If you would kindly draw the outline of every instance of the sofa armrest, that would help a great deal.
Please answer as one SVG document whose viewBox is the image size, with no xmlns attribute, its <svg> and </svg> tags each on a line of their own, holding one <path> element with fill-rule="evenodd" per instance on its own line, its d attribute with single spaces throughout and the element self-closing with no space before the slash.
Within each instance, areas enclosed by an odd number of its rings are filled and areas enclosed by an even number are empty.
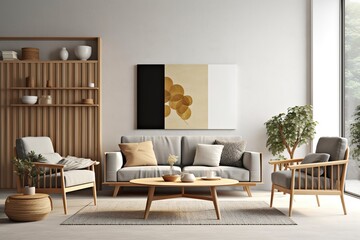
<svg viewBox="0 0 360 240">
<path fill-rule="evenodd" d="M 122 168 L 123 164 L 123 158 L 121 152 L 105 152 L 105 182 L 116 182 L 117 180 L 117 171 Z"/>
<path fill-rule="evenodd" d="M 246 169 L 250 171 L 250 181 L 253 182 L 253 181 L 260 182 L 262 181 L 262 153 L 256 152 L 244 152 L 243 159 L 243 164 Z"/>
</svg>

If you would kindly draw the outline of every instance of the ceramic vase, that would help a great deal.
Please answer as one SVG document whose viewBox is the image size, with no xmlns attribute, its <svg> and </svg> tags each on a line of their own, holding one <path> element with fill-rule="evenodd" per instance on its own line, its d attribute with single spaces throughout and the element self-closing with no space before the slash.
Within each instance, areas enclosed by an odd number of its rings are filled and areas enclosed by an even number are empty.
<svg viewBox="0 0 360 240">
<path fill-rule="evenodd" d="M 60 54 L 60 59 L 63 60 L 67 60 L 69 56 L 69 54 L 66 48 L 64 46 L 60 51 L 59 56 Z"/>
</svg>

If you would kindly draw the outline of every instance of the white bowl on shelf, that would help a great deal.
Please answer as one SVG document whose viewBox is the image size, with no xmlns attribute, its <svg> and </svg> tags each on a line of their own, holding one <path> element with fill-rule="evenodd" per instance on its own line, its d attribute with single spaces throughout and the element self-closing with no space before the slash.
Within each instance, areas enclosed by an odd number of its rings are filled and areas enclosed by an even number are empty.
<svg viewBox="0 0 360 240">
<path fill-rule="evenodd" d="M 92 48 L 89 46 L 80 45 L 75 48 L 75 54 L 78 59 L 82 60 L 86 60 L 90 58 L 92 52 Z"/>
<path fill-rule="evenodd" d="M 22 97 L 21 99 L 24 104 L 35 104 L 37 102 L 38 98 L 38 96 L 22 96 Z"/>
</svg>

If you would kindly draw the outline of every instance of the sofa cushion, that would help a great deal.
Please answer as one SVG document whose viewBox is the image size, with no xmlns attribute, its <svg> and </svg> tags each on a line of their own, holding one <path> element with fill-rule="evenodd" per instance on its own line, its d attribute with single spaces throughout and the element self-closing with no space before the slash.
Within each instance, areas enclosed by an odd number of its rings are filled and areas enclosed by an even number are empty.
<svg viewBox="0 0 360 240">
<path fill-rule="evenodd" d="M 148 141 L 152 141 L 153 145 L 153 147 L 156 157 L 158 165 L 168 165 L 167 159 L 168 159 L 169 154 L 173 154 L 174 155 L 179 156 L 179 160 L 174 164 L 176 165 L 180 165 L 181 163 L 181 137 L 179 136 L 124 136 L 120 139 L 122 143 L 132 143 Z"/>
<path fill-rule="evenodd" d="M 121 151 L 124 155 L 126 160 L 125 167 L 136 166 L 156 166 L 157 162 L 155 154 L 153 150 L 153 146 L 151 141 L 145 141 L 147 142 L 133 143 L 123 143 L 119 144 Z"/>
<path fill-rule="evenodd" d="M 196 151 L 196 148 L 198 144 L 214 144 L 215 140 L 230 141 L 234 142 L 239 141 L 243 138 L 240 137 L 224 136 L 225 137 L 207 136 L 185 136 L 182 138 L 181 149 L 181 157 L 182 161 L 181 162 L 182 166 L 186 166 L 193 165 L 194 160 Z"/>
<path fill-rule="evenodd" d="M 272 172 L 271 177 L 272 183 L 278 185 L 287 189 L 291 189 L 291 171 L 289 170 L 286 170 L 282 171 Z M 307 182 L 307 189 L 311 189 L 312 187 L 317 190 L 319 185 L 318 181 L 318 177 L 312 177 L 304 173 L 302 173 L 300 179 L 300 184 L 302 189 L 305 189 L 305 178 Z M 298 171 L 296 171 L 295 176 L 295 189 L 299 189 L 299 176 Z M 325 177 L 320 177 L 320 189 L 325 189 L 324 178 Z M 331 185 L 330 184 L 330 179 L 326 177 L 326 183 L 327 189 L 329 189 Z M 312 181 L 313 178 L 313 183 Z"/>
<path fill-rule="evenodd" d="M 216 176 L 219 176 L 223 178 L 227 178 L 234 179 L 239 181 L 248 182 L 250 178 L 249 175 L 249 171 L 243 168 L 240 168 L 228 166 L 211 167 L 203 166 L 186 166 L 182 169 L 184 173 L 192 173 L 197 177 L 202 177 L 206 176 L 208 171 L 214 171 Z"/>
<path fill-rule="evenodd" d="M 202 144 L 198 144 L 197 149 L 196 147 L 196 152 L 193 165 L 202 165 L 214 167 L 219 166 L 220 161 L 221 157 L 222 151 L 224 147 L 223 145 L 214 145 Z"/>
<path fill-rule="evenodd" d="M 215 144 L 222 145 L 224 146 L 221 156 L 220 165 L 227 166 L 243 167 L 242 158 L 242 156 L 245 150 L 246 145 L 246 141 L 242 140 L 237 142 L 232 142 L 217 140 L 215 140 Z"/>
<path fill-rule="evenodd" d="M 146 178 L 161 177 L 162 175 L 169 174 L 170 172 L 170 166 L 143 166 L 139 167 L 125 167 L 118 170 L 117 175 L 117 181 L 123 182 L 124 181 L 129 181 L 133 179 L 142 178 Z M 173 166 L 173 173 L 176 174 L 180 174 L 181 172 L 181 168 L 177 166 Z"/>
<path fill-rule="evenodd" d="M 311 153 L 313 154 L 309 154 L 302 160 L 301 164 L 307 164 L 316 163 L 327 162 L 329 159 L 330 155 L 325 153 Z M 312 170 L 315 177 L 323 175 L 324 171 L 324 167 L 321 167 L 320 170 L 320 175 L 318 172 L 318 168 L 314 168 L 314 170 L 311 169 L 313 168 L 308 168 L 307 170 L 307 174 L 310 175 L 312 175 Z M 301 169 L 302 172 L 305 172 L 305 169 Z"/>
</svg>

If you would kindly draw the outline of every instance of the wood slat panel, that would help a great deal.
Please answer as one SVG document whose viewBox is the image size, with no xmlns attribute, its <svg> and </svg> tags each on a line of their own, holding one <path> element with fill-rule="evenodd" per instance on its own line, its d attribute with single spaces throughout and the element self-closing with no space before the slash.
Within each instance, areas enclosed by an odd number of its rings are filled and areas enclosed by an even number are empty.
<svg viewBox="0 0 360 240">
<path fill-rule="evenodd" d="M 101 162 L 100 117 L 100 84 L 99 65 L 97 61 L 86 62 L 82 61 L 61 62 L 42 61 L 36 62 L 30 61 L 24 62 L 20 61 L 12 62 L 0 61 L 0 117 L 1 123 L 0 142 L 1 146 L 0 153 L 0 188 L 16 188 L 11 161 L 14 156 L 15 142 L 17 138 L 27 136 L 48 136 L 52 139 L 55 150 L 63 156 L 71 155 L 90 158 Z M 34 107 L 21 104 L 20 98 L 24 95 L 51 95 L 54 105 L 38 106 Z M 36 78 L 36 89 L 26 88 L 25 79 L 29 76 Z M 80 105 L 82 98 L 93 98 L 96 105 Z M 97 172 L 97 181 L 99 187 L 101 183 L 101 173 L 98 167 Z M 97 88 L 88 88 L 88 82 L 94 82 Z M 49 89 L 45 87 L 48 80 L 52 83 L 53 88 Z"/>
</svg>

